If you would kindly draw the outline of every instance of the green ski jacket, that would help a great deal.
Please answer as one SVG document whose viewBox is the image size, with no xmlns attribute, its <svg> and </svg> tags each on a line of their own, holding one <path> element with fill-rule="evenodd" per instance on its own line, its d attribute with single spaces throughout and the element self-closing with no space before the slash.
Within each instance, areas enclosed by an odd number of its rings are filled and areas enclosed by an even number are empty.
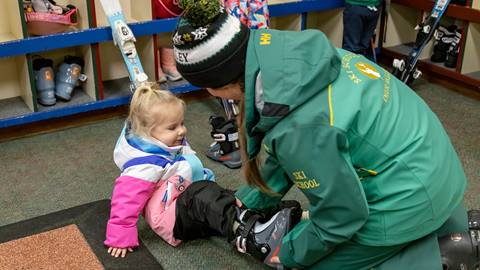
<svg viewBox="0 0 480 270">
<path fill-rule="evenodd" d="M 245 126 L 247 133 L 247 149 L 250 158 L 256 156 L 263 146 L 267 156 L 261 175 L 272 190 L 283 196 L 293 186 L 299 188 L 309 200 L 310 219 L 299 223 L 284 239 L 279 255 L 282 264 L 291 267 L 306 267 L 320 260 L 334 250 L 336 245 L 349 240 L 372 246 L 389 246 L 408 242 L 429 234 L 439 228 L 462 202 L 466 180 L 460 161 L 440 121 L 419 96 L 388 72 L 361 56 L 333 47 L 323 33 L 313 30 L 294 32 L 261 29 L 251 31 L 247 53 L 245 76 Z M 264 208 L 277 204 L 282 197 L 263 193 L 254 187 L 242 186 L 236 195 L 248 208 Z"/>
<path fill-rule="evenodd" d="M 354 5 L 365 6 L 378 6 L 380 5 L 382 0 L 345 0 L 346 3 Z"/>
</svg>

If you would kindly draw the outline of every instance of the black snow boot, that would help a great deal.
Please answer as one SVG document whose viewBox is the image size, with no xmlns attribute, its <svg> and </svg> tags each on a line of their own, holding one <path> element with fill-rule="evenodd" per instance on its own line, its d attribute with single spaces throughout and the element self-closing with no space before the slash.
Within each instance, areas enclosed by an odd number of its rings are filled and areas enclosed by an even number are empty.
<svg viewBox="0 0 480 270">
<path fill-rule="evenodd" d="M 455 30 L 455 34 L 452 39 L 451 42 L 450 46 L 447 52 L 446 59 L 444 65 L 447 67 L 451 68 L 455 68 L 456 67 L 459 51 L 459 44 L 461 40 L 462 35 L 459 29 Z"/>
<path fill-rule="evenodd" d="M 451 26 L 448 28 L 446 28 L 440 25 L 436 31 L 434 36 L 435 38 L 433 53 L 431 57 L 431 61 L 433 62 L 440 63 L 445 61 L 447 56 L 447 51 L 449 50 L 453 37 L 455 34 L 456 27 L 455 25 Z"/>
</svg>

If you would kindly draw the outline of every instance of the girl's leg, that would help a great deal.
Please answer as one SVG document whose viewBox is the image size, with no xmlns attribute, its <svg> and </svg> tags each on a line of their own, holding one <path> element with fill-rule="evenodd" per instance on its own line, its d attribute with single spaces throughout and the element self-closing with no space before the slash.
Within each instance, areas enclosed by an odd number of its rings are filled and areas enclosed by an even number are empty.
<svg viewBox="0 0 480 270">
<path fill-rule="evenodd" d="M 229 242 L 233 242 L 239 252 L 247 253 L 271 266 L 277 265 L 270 260 L 276 253 L 284 236 L 298 223 L 302 214 L 300 204 L 295 201 L 283 201 L 276 208 L 258 210 L 242 209 L 237 206 L 235 197 L 232 191 L 220 187 L 215 182 L 207 181 L 199 181 L 192 183 L 176 200 L 176 217 L 174 229 L 174 238 L 182 240 L 188 240 L 215 235 L 225 236 Z"/>
<path fill-rule="evenodd" d="M 225 236 L 229 239 L 233 239 L 233 223 L 235 219 L 236 212 L 235 197 L 232 191 L 223 188 L 214 182 L 208 181 L 199 181 L 191 184 L 178 198 L 176 202 L 176 221 L 174 229 L 174 234 L 175 238 L 183 240 L 189 240 L 206 237 L 214 235 L 220 235 Z"/>
</svg>

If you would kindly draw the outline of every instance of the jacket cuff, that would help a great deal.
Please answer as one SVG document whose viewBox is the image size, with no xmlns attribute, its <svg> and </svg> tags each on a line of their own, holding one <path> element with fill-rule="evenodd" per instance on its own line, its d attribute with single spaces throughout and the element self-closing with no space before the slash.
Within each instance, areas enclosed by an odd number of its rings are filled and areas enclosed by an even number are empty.
<svg viewBox="0 0 480 270">
<path fill-rule="evenodd" d="M 235 197 L 237 197 L 242 203 L 242 204 L 246 206 L 244 207 L 251 208 L 252 204 L 251 200 L 248 199 L 249 195 L 252 190 L 253 189 L 246 185 L 242 185 L 235 193 Z"/>
<path fill-rule="evenodd" d="M 290 250 L 288 246 L 288 243 L 283 242 L 279 252 L 278 254 L 281 264 L 289 268 L 304 268 L 304 266 L 299 264 L 293 260 L 293 258 L 290 253 Z"/>
<path fill-rule="evenodd" d="M 118 248 L 131 248 L 139 246 L 138 237 L 137 226 L 130 227 L 126 227 L 119 225 L 108 223 L 106 233 L 106 240 L 103 242 L 106 246 Z"/>
<path fill-rule="evenodd" d="M 235 195 L 242 203 L 246 208 L 261 209 L 267 208 L 269 207 L 273 207 L 277 205 L 281 199 L 281 196 L 273 198 L 269 196 L 255 188 L 251 187 L 247 185 L 242 185 L 239 189 L 235 194 Z"/>
</svg>

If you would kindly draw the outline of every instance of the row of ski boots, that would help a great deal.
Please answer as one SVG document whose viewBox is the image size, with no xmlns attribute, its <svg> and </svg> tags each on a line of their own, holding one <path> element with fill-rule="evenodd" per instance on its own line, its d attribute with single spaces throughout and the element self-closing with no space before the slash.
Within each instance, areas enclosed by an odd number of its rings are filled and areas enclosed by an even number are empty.
<svg viewBox="0 0 480 270">
<path fill-rule="evenodd" d="M 84 60 L 80 57 L 68 55 L 64 57 L 64 62 L 60 64 L 56 74 L 54 73 L 53 66 L 53 62 L 51 59 L 41 58 L 37 58 L 33 60 L 33 67 L 35 75 L 38 102 L 42 105 L 49 106 L 55 105 L 57 100 L 70 101 L 75 87 L 82 81 L 86 80 L 86 76 L 81 73 L 84 65 Z"/>
<path fill-rule="evenodd" d="M 445 67 L 452 68 L 456 68 L 457 60 L 459 52 L 459 45 L 462 35 L 460 29 L 458 29 L 456 25 L 452 25 L 447 27 L 440 25 L 436 31 L 434 37 L 435 38 L 434 45 L 433 54 L 431 57 L 431 61 L 437 63 L 442 63 L 443 61 Z"/>
</svg>

